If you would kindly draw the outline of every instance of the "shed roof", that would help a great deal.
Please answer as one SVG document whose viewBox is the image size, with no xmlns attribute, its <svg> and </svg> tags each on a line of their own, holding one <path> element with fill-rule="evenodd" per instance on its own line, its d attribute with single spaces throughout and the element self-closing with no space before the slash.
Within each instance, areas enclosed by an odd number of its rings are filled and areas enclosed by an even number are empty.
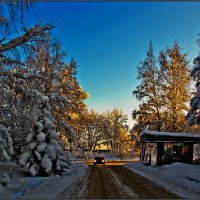
<svg viewBox="0 0 200 200">
<path fill-rule="evenodd" d="M 164 132 L 152 131 L 148 130 L 144 130 L 140 135 L 141 135 L 141 141 L 144 142 L 175 142 L 188 143 L 186 142 L 200 143 L 200 135 L 193 134 L 189 133 L 180 133 Z"/>
</svg>

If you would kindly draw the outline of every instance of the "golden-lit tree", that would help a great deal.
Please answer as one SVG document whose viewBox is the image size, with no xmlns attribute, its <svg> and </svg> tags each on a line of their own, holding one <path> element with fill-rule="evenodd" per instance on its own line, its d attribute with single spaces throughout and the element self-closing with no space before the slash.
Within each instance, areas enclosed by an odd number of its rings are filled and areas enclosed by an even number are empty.
<svg viewBox="0 0 200 200">
<path fill-rule="evenodd" d="M 134 143 L 133 138 L 129 134 L 127 129 L 125 128 L 127 127 L 123 127 L 119 128 L 119 139 L 118 137 L 119 143 L 118 148 L 117 155 L 122 158 L 125 157 L 131 156 L 133 155 L 133 151 Z"/>
<path fill-rule="evenodd" d="M 80 146 L 84 146 L 88 151 L 94 151 L 96 147 L 104 142 L 105 132 L 106 134 L 105 125 L 106 121 L 105 117 L 101 114 L 96 112 L 93 110 L 89 111 L 86 111 L 82 116 L 81 123 L 82 121 L 81 126 L 83 129 L 82 135 L 80 136 L 79 134 L 79 144 Z M 80 140 L 81 138 L 82 140 L 82 141 Z"/>
<path fill-rule="evenodd" d="M 59 107 L 54 107 L 53 110 L 55 117 L 57 121 L 61 120 L 64 121 L 71 126 L 74 130 L 76 134 L 76 137 L 80 138 L 83 130 L 82 123 L 82 121 L 81 123 L 83 113 L 86 111 L 87 107 L 85 103 L 84 102 L 89 96 L 82 88 L 76 78 L 77 70 L 77 66 L 74 60 L 72 59 L 69 65 L 67 65 L 59 75 L 59 80 L 55 87 L 59 94 L 67 98 L 67 103 L 60 111 Z M 65 134 L 65 131 L 59 130 L 59 131 L 62 135 Z M 67 138 L 69 139 L 67 140 L 71 142 L 71 138 Z"/>
<path fill-rule="evenodd" d="M 163 104 L 165 105 L 164 116 L 165 125 L 164 129 L 171 132 L 180 132 L 185 131 L 186 126 L 186 122 L 184 117 L 185 115 L 184 111 L 188 111 L 189 107 L 186 105 L 189 101 L 190 97 L 190 92 L 189 85 L 191 80 L 189 68 L 188 63 L 186 60 L 186 54 L 183 54 L 179 45 L 176 42 L 173 47 L 160 52 L 159 60 L 160 66 L 160 78 L 162 81 L 161 88 L 163 95 Z"/>
<path fill-rule="evenodd" d="M 41 76 L 40 80 L 36 82 L 33 82 L 33 87 L 38 89 L 44 94 L 48 96 L 50 101 L 51 109 L 55 121 L 57 125 L 57 131 L 59 135 L 60 140 L 65 144 L 69 146 L 68 142 L 72 143 L 72 139 L 75 135 L 75 133 L 79 133 L 82 128 L 80 124 L 81 115 L 87 108 L 84 100 L 88 98 L 88 94 L 82 89 L 76 77 L 77 71 L 77 67 L 76 62 L 72 59 L 69 64 L 65 64 L 64 60 L 66 53 L 62 51 L 62 45 L 57 41 L 51 38 L 51 35 L 45 35 L 45 42 L 41 41 L 38 41 L 36 47 L 30 51 L 27 60 L 27 66 L 33 66 L 31 70 Z M 71 132 L 74 132 L 74 135 L 70 135 Z"/>
<path fill-rule="evenodd" d="M 67 101 L 69 102 L 69 106 L 65 110 L 67 115 L 65 116 L 61 116 L 62 118 L 66 118 L 66 121 L 75 128 L 78 129 L 78 121 L 80 120 L 80 116 L 87 108 L 86 104 L 84 102 L 89 96 L 81 87 L 79 83 L 76 78 L 77 70 L 77 66 L 74 60 L 72 59 L 69 65 L 66 65 L 66 67 L 60 74 L 60 80 L 56 86 L 56 87 L 60 94 L 67 97 Z M 59 113 L 56 114 L 59 115 Z"/>
<path fill-rule="evenodd" d="M 120 110 L 116 108 L 111 111 L 112 112 L 107 112 L 105 116 L 107 117 L 110 123 L 109 124 L 109 131 L 107 132 L 107 136 L 109 139 L 109 144 L 111 147 L 113 154 L 118 155 L 120 154 L 121 150 L 121 141 L 120 139 L 124 132 L 125 130 L 127 135 L 128 133 L 128 127 L 126 123 L 127 121 L 127 116 Z M 128 138 L 128 135 L 127 136 Z"/>
</svg>

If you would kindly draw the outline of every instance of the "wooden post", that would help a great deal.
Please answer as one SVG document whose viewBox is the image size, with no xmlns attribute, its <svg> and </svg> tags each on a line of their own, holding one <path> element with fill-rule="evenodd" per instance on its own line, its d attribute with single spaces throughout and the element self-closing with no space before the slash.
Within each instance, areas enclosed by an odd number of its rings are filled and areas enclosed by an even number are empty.
<svg viewBox="0 0 200 200">
<path fill-rule="evenodd" d="M 143 142 L 141 142 L 141 146 L 140 155 L 140 161 L 142 161 L 143 149 Z"/>
<path fill-rule="evenodd" d="M 149 154 L 149 163 L 151 166 L 151 154 Z"/>
<path fill-rule="evenodd" d="M 192 143 L 185 143 L 184 146 L 183 150 L 185 150 L 183 152 L 182 161 L 186 163 L 190 163 L 193 164 L 193 152 L 194 144 Z"/>
<path fill-rule="evenodd" d="M 163 158 L 164 152 L 164 142 L 158 142 L 157 145 L 157 160 L 156 161 L 157 165 L 161 165 L 164 164 Z"/>
<path fill-rule="evenodd" d="M 143 142 L 141 144 L 141 150 L 140 157 L 140 161 L 144 161 L 145 160 L 145 156 L 146 144 L 147 143 Z"/>
<path fill-rule="evenodd" d="M 193 143 L 189 143 L 188 148 L 188 163 L 194 164 L 193 163 L 193 152 L 194 144 Z"/>
<path fill-rule="evenodd" d="M 144 144 L 144 150 L 143 155 L 144 153 L 144 157 L 145 159 L 146 149 L 146 141 Z"/>
<path fill-rule="evenodd" d="M 146 143 L 143 143 L 143 148 L 142 157 L 142 161 L 146 160 L 145 159 L 145 151 Z"/>
</svg>

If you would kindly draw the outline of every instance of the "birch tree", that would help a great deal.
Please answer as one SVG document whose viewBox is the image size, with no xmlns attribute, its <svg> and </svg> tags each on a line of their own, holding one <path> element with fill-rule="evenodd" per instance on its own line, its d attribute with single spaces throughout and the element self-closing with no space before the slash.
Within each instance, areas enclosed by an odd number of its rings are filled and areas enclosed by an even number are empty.
<svg viewBox="0 0 200 200">
<path fill-rule="evenodd" d="M 165 115 L 165 129 L 172 132 L 180 132 L 185 130 L 186 126 L 186 122 L 184 118 L 185 113 L 189 109 L 187 105 L 189 101 L 190 95 L 189 85 L 191 80 L 190 76 L 190 72 L 188 63 L 186 60 L 186 54 L 183 54 L 179 45 L 176 42 L 172 48 L 168 48 L 164 51 L 161 51 L 159 56 L 160 70 L 160 79 L 162 79 L 162 83 L 161 88 L 163 92 L 163 103 L 165 106 L 164 117 Z"/>
</svg>

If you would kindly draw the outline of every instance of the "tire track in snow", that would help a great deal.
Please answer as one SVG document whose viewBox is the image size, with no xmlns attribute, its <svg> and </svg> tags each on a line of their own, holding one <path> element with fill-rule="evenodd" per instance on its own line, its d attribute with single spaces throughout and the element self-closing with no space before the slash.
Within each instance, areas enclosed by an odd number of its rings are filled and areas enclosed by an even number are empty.
<svg viewBox="0 0 200 200">
<path fill-rule="evenodd" d="M 111 175 L 114 181 L 117 185 L 119 188 L 119 190 L 122 190 L 128 195 L 126 196 L 130 196 L 130 198 L 137 199 L 139 198 L 139 196 L 133 192 L 133 190 L 126 185 L 124 184 L 123 183 L 120 179 L 120 177 L 116 174 L 109 168 L 107 168 L 107 169 Z"/>
</svg>

